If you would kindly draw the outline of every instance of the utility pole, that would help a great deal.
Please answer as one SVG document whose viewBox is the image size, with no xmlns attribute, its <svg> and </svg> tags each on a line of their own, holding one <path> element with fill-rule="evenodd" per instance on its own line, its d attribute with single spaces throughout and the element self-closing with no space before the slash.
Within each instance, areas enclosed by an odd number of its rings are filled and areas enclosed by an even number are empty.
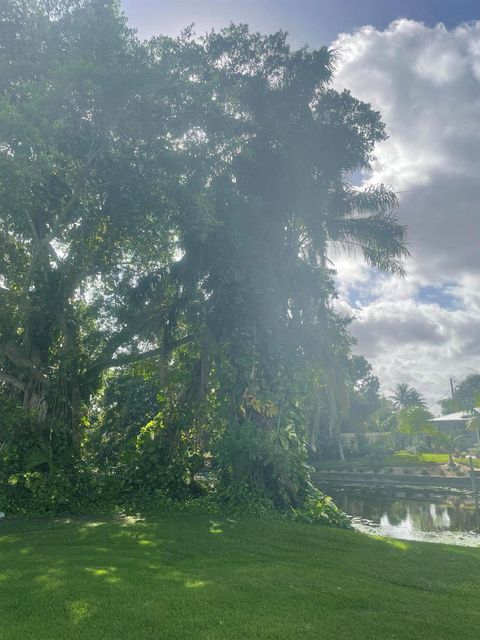
<svg viewBox="0 0 480 640">
<path fill-rule="evenodd" d="M 453 378 L 451 376 L 450 378 L 450 384 L 452 400 L 455 400 L 455 394 L 453 382 Z"/>
<path fill-rule="evenodd" d="M 476 474 L 474 466 L 472 457 L 470 455 L 469 459 L 470 469 L 470 474 L 472 485 L 472 489 L 474 498 L 475 508 L 476 530 L 478 533 L 480 530 L 479 507 L 479 503 L 477 487 L 476 482 Z"/>
</svg>

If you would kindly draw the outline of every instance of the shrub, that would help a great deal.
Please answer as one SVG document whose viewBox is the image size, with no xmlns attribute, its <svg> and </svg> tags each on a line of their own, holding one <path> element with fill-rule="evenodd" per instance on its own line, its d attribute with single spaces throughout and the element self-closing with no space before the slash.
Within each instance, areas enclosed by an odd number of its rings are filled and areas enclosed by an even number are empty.
<svg viewBox="0 0 480 640">
<path fill-rule="evenodd" d="M 304 522 L 333 525 L 344 528 L 351 528 L 351 520 L 334 502 L 332 498 L 321 493 L 320 491 L 310 498 L 302 509 L 294 510 L 294 518 L 299 521 Z"/>
</svg>

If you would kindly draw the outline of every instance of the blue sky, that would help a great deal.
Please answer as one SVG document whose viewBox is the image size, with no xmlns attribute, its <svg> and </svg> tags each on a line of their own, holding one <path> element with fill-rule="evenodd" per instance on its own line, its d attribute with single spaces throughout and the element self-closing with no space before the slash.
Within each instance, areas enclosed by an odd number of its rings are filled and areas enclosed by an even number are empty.
<svg viewBox="0 0 480 640">
<path fill-rule="evenodd" d="M 461 299 L 454 293 L 456 285 L 456 283 L 444 283 L 442 286 L 429 284 L 424 286 L 419 286 L 416 293 L 416 299 L 421 302 L 431 304 L 436 304 L 445 309 L 450 310 L 454 310 L 461 307 Z"/>
<path fill-rule="evenodd" d="M 123 5 L 132 25 L 138 29 L 140 36 L 145 37 L 160 33 L 171 35 L 178 34 L 182 28 L 193 22 L 196 26 L 197 33 L 201 34 L 213 27 L 220 28 L 231 21 L 248 23 L 254 29 L 270 32 L 282 28 L 290 33 L 292 44 L 299 46 L 307 42 L 314 46 L 331 43 L 340 32 L 353 31 L 368 23 L 382 30 L 395 19 L 405 17 L 424 22 L 431 27 L 441 21 L 448 27 L 453 27 L 463 22 L 480 18 L 480 0 L 244 0 L 124 0 Z"/>
</svg>

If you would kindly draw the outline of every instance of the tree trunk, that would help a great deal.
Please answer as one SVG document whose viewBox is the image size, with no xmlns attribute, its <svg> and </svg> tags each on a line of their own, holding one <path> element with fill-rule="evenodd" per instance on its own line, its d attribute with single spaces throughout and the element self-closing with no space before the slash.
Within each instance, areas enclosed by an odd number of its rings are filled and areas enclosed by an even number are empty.
<svg viewBox="0 0 480 640">
<path fill-rule="evenodd" d="M 321 389 L 320 385 L 316 384 L 314 390 L 314 404 L 310 426 L 310 447 L 313 453 L 316 453 L 316 443 L 317 437 L 320 427 L 320 417 L 321 395 Z"/>
<path fill-rule="evenodd" d="M 46 389 L 35 380 L 30 379 L 26 384 L 23 395 L 23 408 L 30 413 L 35 414 L 39 423 L 43 422 L 46 417 L 48 408 L 47 407 Z"/>
</svg>

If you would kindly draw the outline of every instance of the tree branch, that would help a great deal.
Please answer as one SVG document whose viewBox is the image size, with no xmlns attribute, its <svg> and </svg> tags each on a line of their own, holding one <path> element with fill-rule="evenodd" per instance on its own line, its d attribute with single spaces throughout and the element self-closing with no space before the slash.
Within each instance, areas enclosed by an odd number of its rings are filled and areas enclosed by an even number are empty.
<svg viewBox="0 0 480 640">
<path fill-rule="evenodd" d="M 10 375 L 2 372 L 0 372 L 0 381 L 2 381 L 13 386 L 18 389 L 22 391 L 24 391 L 26 387 L 25 383 Z"/>
<path fill-rule="evenodd" d="M 60 213 L 50 233 L 45 236 L 42 240 L 47 243 L 49 243 L 56 238 L 57 233 L 62 225 L 69 221 L 69 217 L 73 209 L 78 203 L 80 198 L 81 190 L 84 186 L 90 168 L 102 149 L 101 145 L 97 139 L 93 139 L 91 143 L 90 148 L 84 163 L 78 174 L 70 196 L 63 209 Z"/>
<path fill-rule="evenodd" d="M 4 351 L 5 354 L 11 362 L 20 368 L 29 371 L 34 378 L 45 387 L 49 387 L 50 383 L 49 379 L 40 371 L 36 367 L 31 360 L 22 355 L 14 344 L 10 343 L 5 346 Z"/>
<path fill-rule="evenodd" d="M 161 347 L 145 352 L 120 355 L 115 358 L 102 361 L 98 361 L 90 366 L 87 370 L 95 370 L 102 371 L 109 368 L 124 366 L 132 363 L 150 359 L 162 355 L 167 355 L 171 353 L 179 347 L 190 342 L 194 336 L 189 335 L 168 343 L 165 348 Z"/>
</svg>

